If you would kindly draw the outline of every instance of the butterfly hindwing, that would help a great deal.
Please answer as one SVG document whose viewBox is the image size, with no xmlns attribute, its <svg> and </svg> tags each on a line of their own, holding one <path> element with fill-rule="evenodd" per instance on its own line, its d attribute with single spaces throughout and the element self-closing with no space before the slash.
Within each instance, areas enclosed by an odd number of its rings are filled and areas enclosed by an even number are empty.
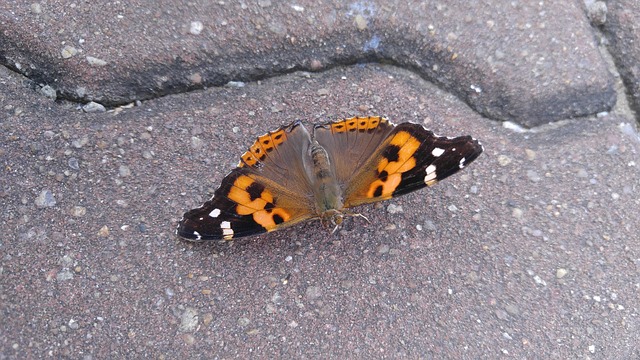
<svg viewBox="0 0 640 360">
<path fill-rule="evenodd" d="M 482 151 L 482 147 L 478 141 L 468 136 L 452 138 L 438 136 L 418 124 L 404 123 L 395 127 L 374 152 L 367 163 L 362 165 L 345 191 L 345 207 L 384 200 L 414 191 L 427 186 L 431 186 L 443 179 L 455 173 L 477 158 Z"/>
<path fill-rule="evenodd" d="M 334 167 L 334 173 L 339 183 L 346 189 L 356 173 L 367 163 L 372 155 L 393 129 L 394 125 L 384 118 L 377 116 L 370 117 L 355 117 L 314 126 L 314 139 L 326 149 Z"/>
</svg>

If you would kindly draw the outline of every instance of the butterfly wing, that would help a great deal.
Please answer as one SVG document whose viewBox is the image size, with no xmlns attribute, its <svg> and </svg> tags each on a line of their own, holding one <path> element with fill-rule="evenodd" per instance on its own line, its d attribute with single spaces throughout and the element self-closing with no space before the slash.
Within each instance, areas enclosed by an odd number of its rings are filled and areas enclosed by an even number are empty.
<svg viewBox="0 0 640 360">
<path fill-rule="evenodd" d="M 468 135 L 454 138 L 441 137 L 417 124 L 405 123 L 396 126 L 382 118 L 377 122 L 372 122 L 371 118 L 354 118 L 330 124 L 324 128 L 338 124 L 357 129 L 354 131 L 334 132 L 330 135 L 326 130 L 316 131 L 315 135 L 320 143 L 338 145 L 326 147 L 332 160 L 336 162 L 336 176 L 340 179 L 344 179 L 344 204 L 345 208 L 388 199 L 434 184 L 460 170 L 477 158 L 483 150 L 479 142 Z M 370 129 L 360 132 L 360 122 Z M 344 157 L 340 155 L 341 151 L 347 151 L 352 155 Z M 353 125 L 349 120 L 355 120 L 357 125 Z M 370 138 L 373 142 L 368 142 L 365 138 Z M 350 135 L 356 132 L 356 136 Z"/>
<path fill-rule="evenodd" d="M 237 168 L 225 177 L 211 199 L 198 208 L 188 211 L 180 222 L 177 231 L 178 236 L 197 241 L 203 240 L 230 239 L 267 232 L 289 226 L 314 216 L 313 191 L 306 176 L 303 154 L 307 154 L 310 143 L 310 135 L 299 121 L 259 137 L 255 143 L 242 156 Z"/>
</svg>

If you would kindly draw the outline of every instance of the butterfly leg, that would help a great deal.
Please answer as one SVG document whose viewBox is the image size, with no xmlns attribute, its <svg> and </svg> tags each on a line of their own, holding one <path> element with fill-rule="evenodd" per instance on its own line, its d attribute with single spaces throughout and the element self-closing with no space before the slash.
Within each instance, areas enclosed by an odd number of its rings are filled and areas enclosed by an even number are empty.
<svg viewBox="0 0 640 360">
<path fill-rule="evenodd" d="M 367 217 L 360 213 L 345 212 L 346 215 L 354 217 L 360 217 L 367 221 L 370 225 L 371 223 L 371 222 Z"/>
</svg>

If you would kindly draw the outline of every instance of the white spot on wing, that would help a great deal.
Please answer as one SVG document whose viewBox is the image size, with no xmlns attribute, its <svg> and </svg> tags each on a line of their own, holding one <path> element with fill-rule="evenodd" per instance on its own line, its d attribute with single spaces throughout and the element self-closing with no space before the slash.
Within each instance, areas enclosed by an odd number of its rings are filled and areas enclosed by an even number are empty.
<svg viewBox="0 0 640 360">
<path fill-rule="evenodd" d="M 202 239 L 201 234 L 196 231 L 193 231 L 193 233 L 196 237 L 196 240 L 200 240 Z"/>
<path fill-rule="evenodd" d="M 436 173 L 436 166 L 432 164 L 426 168 L 426 175 L 424 179 L 425 184 L 429 186 L 435 184 L 437 176 Z"/>
<path fill-rule="evenodd" d="M 445 150 L 441 148 L 436 147 L 432 150 L 432 154 L 434 157 L 438 157 L 442 155 L 445 151 Z"/>
<path fill-rule="evenodd" d="M 220 226 L 222 230 L 224 240 L 225 239 L 230 239 L 233 237 L 234 233 L 233 229 L 231 229 L 231 225 L 229 221 L 224 221 L 222 222 L 221 222 Z"/>
<path fill-rule="evenodd" d="M 459 163 L 459 168 L 462 169 L 464 168 L 465 164 L 464 164 L 466 160 L 467 159 L 463 157 L 463 159 L 462 157 Z"/>
<path fill-rule="evenodd" d="M 217 218 L 220 214 L 221 213 L 220 209 L 217 209 L 217 208 L 213 210 L 209 213 L 209 216 L 213 218 Z"/>
</svg>

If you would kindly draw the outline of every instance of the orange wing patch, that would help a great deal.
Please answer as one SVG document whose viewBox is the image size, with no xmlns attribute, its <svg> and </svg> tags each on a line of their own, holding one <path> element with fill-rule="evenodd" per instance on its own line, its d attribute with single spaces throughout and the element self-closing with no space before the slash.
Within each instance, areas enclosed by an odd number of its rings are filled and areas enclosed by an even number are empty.
<svg viewBox="0 0 640 360">
<path fill-rule="evenodd" d="M 246 175 L 240 175 L 235 180 L 233 185 L 226 196 L 231 200 L 237 203 L 236 212 L 239 215 L 252 215 L 254 221 L 262 226 L 268 231 L 272 230 L 280 223 L 287 221 L 291 218 L 291 214 L 281 208 L 276 207 L 272 193 L 261 184 Z"/>
<path fill-rule="evenodd" d="M 345 119 L 341 121 L 337 121 L 330 124 L 332 133 L 340 133 L 357 131 L 362 132 L 369 131 L 375 129 L 382 123 L 386 123 L 387 120 L 378 116 L 372 117 L 356 117 Z"/>
<path fill-rule="evenodd" d="M 237 167 L 254 166 L 259 162 L 264 160 L 268 155 L 271 152 L 277 147 L 286 141 L 287 137 L 284 127 L 275 131 L 267 133 L 257 138 L 253 145 L 242 155 Z"/>
<path fill-rule="evenodd" d="M 391 198 L 393 193 L 402 181 L 402 173 L 406 172 L 416 167 L 416 159 L 414 155 L 422 143 L 407 131 L 400 131 L 395 134 L 382 153 L 382 157 L 377 166 L 377 179 L 371 183 L 367 192 L 367 197 L 372 198 L 376 198 L 387 199 Z"/>
</svg>

